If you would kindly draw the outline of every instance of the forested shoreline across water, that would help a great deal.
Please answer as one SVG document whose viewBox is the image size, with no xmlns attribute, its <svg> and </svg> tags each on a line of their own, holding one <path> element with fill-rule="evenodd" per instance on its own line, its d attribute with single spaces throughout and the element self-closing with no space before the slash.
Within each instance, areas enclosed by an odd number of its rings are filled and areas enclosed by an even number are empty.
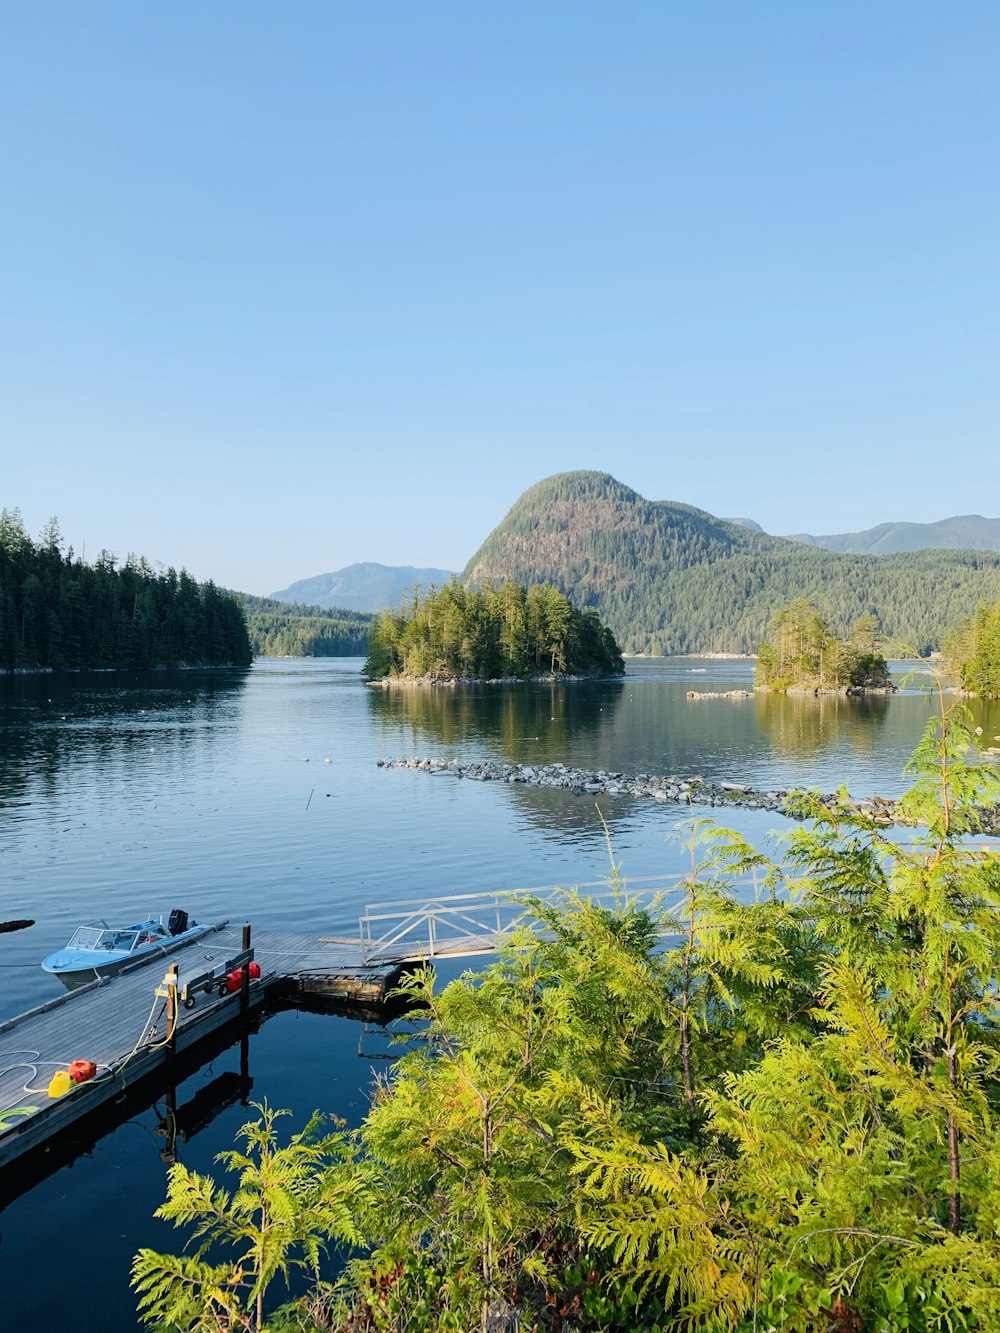
<svg viewBox="0 0 1000 1333">
<path fill-rule="evenodd" d="M 199 584 L 184 570 L 154 570 L 144 558 L 129 555 L 123 565 L 103 550 L 92 565 L 64 550 L 57 523 L 52 519 L 37 543 L 28 536 L 17 510 L 0 512 L 0 670 L 137 670 L 183 666 L 249 666 L 252 659 L 243 613 L 234 598 L 210 582 Z"/>
</svg>

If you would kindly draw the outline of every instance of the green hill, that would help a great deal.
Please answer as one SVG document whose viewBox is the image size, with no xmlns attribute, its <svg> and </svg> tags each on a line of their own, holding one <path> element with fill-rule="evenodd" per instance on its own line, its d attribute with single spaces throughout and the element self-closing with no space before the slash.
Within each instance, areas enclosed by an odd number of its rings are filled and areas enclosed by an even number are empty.
<svg viewBox="0 0 1000 1333">
<path fill-rule="evenodd" d="M 354 563 L 336 571 L 297 581 L 285 589 L 272 594 L 270 600 L 288 604 L 302 604 L 323 610 L 371 612 L 397 608 L 405 594 L 417 583 L 426 590 L 430 585 L 442 586 L 455 576 L 453 572 L 437 568 L 419 568 L 411 566 L 387 566 L 374 562 Z"/>
<path fill-rule="evenodd" d="M 343 656 L 364 656 L 367 652 L 371 626 L 374 618 L 371 614 L 342 608 L 324 608 L 284 602 L 237 592 L 236 596 L 245 615 L 253 656 L 320 657 Z"/>
<path fill-rule="evenodd" d="M 857 617 L 875 614 L 887 639 L 923 650 L 939 647 L 945 630 L 960 618 L 972 615 L 980 602 L 1000 598 L 1000 552 L 929 550 L 879 556 L 841 555 L 756 531 L 681 503 L 649 501 L 605 473 L 578 471 L 551 476 L 525 492 L 468 563 L 462 579 L 475 586 L 509 579 L 555 585 L 578 605 L 595 607 L 626 652 L 751 652 L 763 639 L 772 613 L 796 597 L 807 597 L 820 608 L 834 633 L 844 637 Z"/>
</svg>

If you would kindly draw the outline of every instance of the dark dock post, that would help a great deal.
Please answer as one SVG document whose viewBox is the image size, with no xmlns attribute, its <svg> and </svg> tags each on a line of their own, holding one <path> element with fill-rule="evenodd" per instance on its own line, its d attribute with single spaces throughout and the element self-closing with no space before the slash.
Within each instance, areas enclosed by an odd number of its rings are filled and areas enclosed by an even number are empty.
<svg viewBox="0 0 1000 1333">
<path fill-rule="evenodd" d="M 171 1059 L 175 1052 L 176 1031 L 179 1015 L 179 1003 L 178 990 L 179 968 L 178 963 L 173 963 L 169 966 L 166 979 L 166 1042 L 168 1054 Z"/>
<path fill-rule="evenodd" d="M 249 1025 L 244 1023 L 242 1029 L 240 1045 L 240 1083 L 241 1091 L 240 1104 L 245 1107 L 250 1105 L 249 1095 L 252 1088 L 252 1082 L 249 1071 L 249 1040 L 250 1036 Z"/>
<path fill-rule="evenodd" d="M 241 972 L 241 999 L 240 1003 L 241 1013 L 245 1019 L 249 1012 L 250 966 L 249 962 L 243 962 Z M 242 951 L 248 951 L 251 946 L 251 924 L 244 924 L 242 931 Z"/>
</svg>

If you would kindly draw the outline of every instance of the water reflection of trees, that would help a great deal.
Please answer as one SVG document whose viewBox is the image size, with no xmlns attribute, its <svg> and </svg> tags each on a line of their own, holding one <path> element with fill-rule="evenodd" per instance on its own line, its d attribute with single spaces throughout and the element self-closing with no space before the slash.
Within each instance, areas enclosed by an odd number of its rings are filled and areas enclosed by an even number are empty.
<svg viewBox="0 0 1000 1333">
<path fill-rule="evenodd" d="M 585 846 L 596 849 L 606 842 L 606 829 L 610 831 L 616 860 L 620 855 L 628 861 L 631 835 L 652 817 L 662 826 L 665 841 L 676 826 L 689 820 L 693 814 L 707 815 L 707 809 L 678 804 L 662 804 L 629 796 L 612 796 L 505 783 L 503 789 L 523 821 L 547 840 L 574 848 Z M 597 854 L 595 880 L 611 867 Z"/>
<path fill-rule="evenodd" d="M 112 768 L 119 773 L 122 763 L 155 745 L 159 765 L 173 753 L 181 759 L 204 733 L 220 723 L 238 701 L 246 685 L 246 670 L 116 673 L 17 676 L 0 679 L 0 811 L 28 805 L 33 794 L 51 793 L 64 785 L 76 769 L 88 770 L 89 780 Z"/>
<path fill-rule="evenodd" d="M 809 758 L 846 741 L 851 751 L 861 759 L 875 754 L 881 742 L 881 734 L 892 705 L 888 695 L 868 695 L 857 697 L 838 695 L 792 695 L 756 692 L 754 698 L 754 709 L 758 727 L 769 739 L 774 750 L 788 757 Z"/>
<path fill-rule="evenodd" d="M 483 744 L 508 762 L 560 763 L 581 739 L 591 741 L 612 726 L 616 709 L 621 700 L 624 687 L 621 681 L 542 683 L 496 687 L 419 688 L 405 687 L 369 690 L 370 712 L 383 730 L 407 736 L 415 749 L 430 745 L 452 750 L 472 741 Z"/>
</svg>

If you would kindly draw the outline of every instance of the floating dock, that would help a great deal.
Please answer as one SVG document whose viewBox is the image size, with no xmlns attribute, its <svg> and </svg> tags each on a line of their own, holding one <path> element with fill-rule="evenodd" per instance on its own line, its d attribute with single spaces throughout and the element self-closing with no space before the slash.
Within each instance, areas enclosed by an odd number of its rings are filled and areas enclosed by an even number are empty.
<svg viewBox="0 0 1000 1333">
<path fill-rule="evenodd" d="M 436 959 L 492 954 L 519 932 L 547 933 L 546 925 L 526 909 L 525 900 L 566 902 L 564 890 L 548 886 L 531 890 L 451 895 L 416 903 L 407 901 L 365 907 L 356 938 L 313 936 L 218 923 L 197 941 L 166 947 L 161 955 L 109 978 L 92 981 L 0 1025 L 0 1171 L 43 1151 L 55 1158 L 83 1132 L 83 1122 L 136 1097 L 141 1086 L 170 1085 L 213 1045 L 230 1043 L 267 1014 L 292 1005 L 334 1006 L 357 1016 L 385 1018 L 403 972 Z M 665 909 L 665 899 L 678 892 L 683 875 L 630 880 L 628 889 L 609 890 L 606 882 L 576 885 L 574 893 L 619 911 L 626 901 Z M 48 1085 L 57 1073 L 65 1086 L 78 1064 L 97 1066 L 95 1073 L 52 1097 Z"/>
<path fill-rule="evenodd" d="M 277 931 L 258 931 L 248 948 L 249 931 L 221 924 L 203 938 L 121 974 L 60 994 L 45 1004 L 0 1025 L 0 1170 L 46 1144 L 119 1098 L 132 1087 L 169 1066 L 227 1026 L 249 1021 L 254 1012 L 303 1000 L 333 1001 L 378 1010 L 404 970 L 400 963 L 364 964 L 359 941 L 321 941 L 312 937 Z M 48 1090 L 52 1077 L 77 1061 L 94 1063 L 97 1075 L 73 1085 L 63 1095 L 51 1097 Z M 247 979 L 231 990 L 225 980 L 235 969 L 248 973 Z M 249 978 L 251 959 L 260 967 L 260 975 Z"/>
</svg>

